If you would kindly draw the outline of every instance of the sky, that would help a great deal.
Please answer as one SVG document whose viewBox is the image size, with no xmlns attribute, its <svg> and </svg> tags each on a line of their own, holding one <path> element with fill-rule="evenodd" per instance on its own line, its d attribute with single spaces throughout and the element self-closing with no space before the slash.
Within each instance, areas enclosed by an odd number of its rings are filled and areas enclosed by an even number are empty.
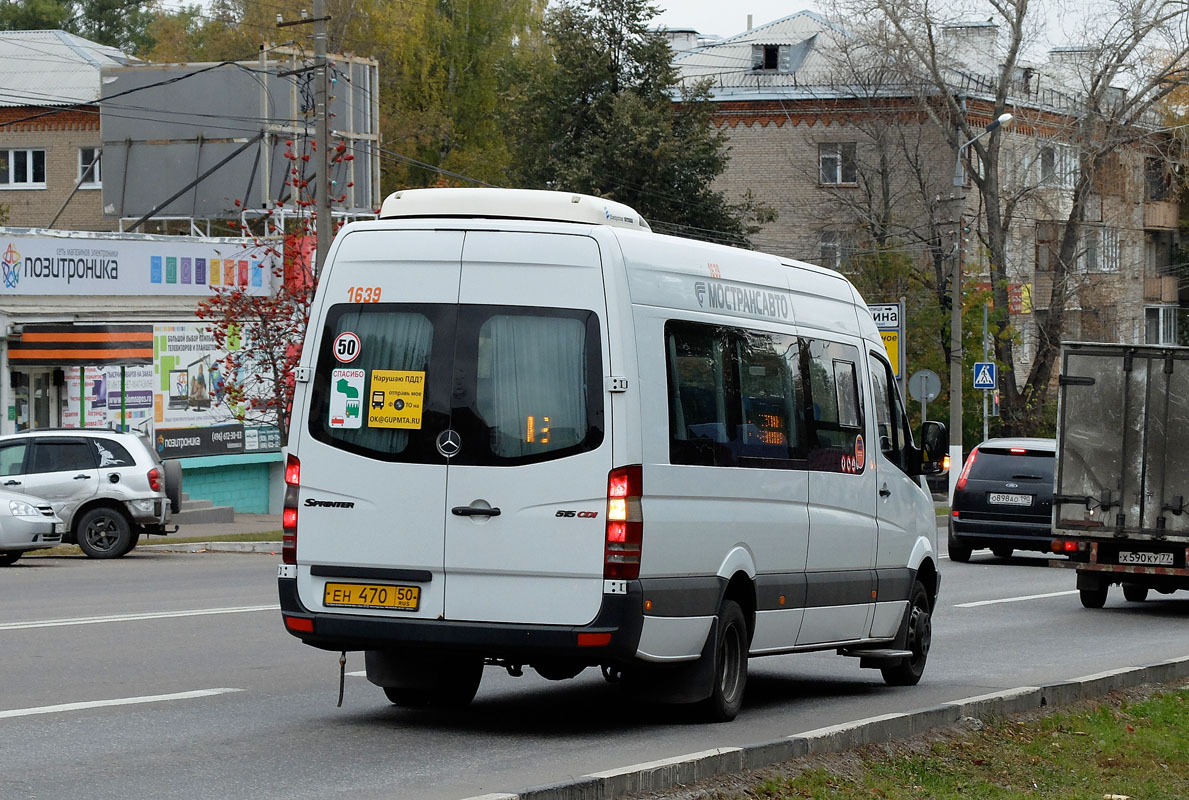
<svg viewBox="0 0 1189 800">
<path fill-rule="evenodd" d="M 712 34 L 728 36 L 744 32 L 747 28 L 747 15 L 752 14 L 754 27 L 805 10 L 818 10 L 812 3 L 784 0 L 746 0 L 737 6 L 733 2 L 721 0 L 653 0 L 663 11 L 650 22 L 651 27 L 692 28 L 703 34 Z"/>
</svg>

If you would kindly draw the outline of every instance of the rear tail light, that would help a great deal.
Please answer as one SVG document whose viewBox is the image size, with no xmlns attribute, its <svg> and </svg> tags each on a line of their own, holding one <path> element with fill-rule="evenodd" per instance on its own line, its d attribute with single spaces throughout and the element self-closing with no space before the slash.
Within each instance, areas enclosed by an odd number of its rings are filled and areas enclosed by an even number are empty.
<svg viewBox="0 0 1189 800">
<path fill-rule="evenodd" d="M 282 538 L 282 563 L 287 564 L 296 564 L 298 501 L 300 481 L 300 460 L 290 453 L 287 457 L 284 477 L 286 486 L 284 496 L 282 520 L 283 533 Z"/>
<path fill-rule="evenodd" d="M 966 461 L 962 471 L 956 483 L 956 489 L 964 489 L 971 469 L 976 459 L 978 452 L 977 448 L 971 451 Z"/>
<path fill-rule="evenodd" d="M 635 579 L 639 577 L 643 524 L 641 507 L 642 485 L 642 467 L 637 465 L 613 469 L 608 476 L 606 539 L 605 544 L 604 577 L 608 579 Z"/>
<path fill-rule="evenodd" d="M 150 469 L 147 476 L 149 485 L 151 490 L 156 492 L 162 489 L 161 473 L 156 467 Z"/>
<path fill-rule="evenodd" d="M 1083 551 L 1086 549 L 1084 542 L 1057 539 L 1053 541 L 1051 546 L 1054 553 L 1067 553 Z"/>
</svg>

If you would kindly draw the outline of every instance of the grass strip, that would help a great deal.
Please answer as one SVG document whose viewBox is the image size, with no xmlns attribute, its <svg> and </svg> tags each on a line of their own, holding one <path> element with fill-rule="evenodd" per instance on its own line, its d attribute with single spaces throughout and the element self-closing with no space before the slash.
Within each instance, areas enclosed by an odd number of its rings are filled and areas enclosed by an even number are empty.
<svg viewBox="0 0 1189 800">
<path fill-rule="evenodd" d="M 761 772 L 749 786 L 722 794 L 712 788 L 696 796 L 706 798 L 762 798 L 766 800 L 871 800 L 878 797 L 887 800 L 1006 800 L 1016 798 L 1170 800 L 1189 798 L 1189 688 L 1149 687 L 1148 693 L 1113 693 L 1104 703 L 1084 710 L 1050 714 L 1027 720 L 968 720 L 966 729 L 952 729 L 906 742 L 872 745 L 843 754 L 796 760 Z M 762 777 L 775 771 L 783 774 Z"/>
</svg>

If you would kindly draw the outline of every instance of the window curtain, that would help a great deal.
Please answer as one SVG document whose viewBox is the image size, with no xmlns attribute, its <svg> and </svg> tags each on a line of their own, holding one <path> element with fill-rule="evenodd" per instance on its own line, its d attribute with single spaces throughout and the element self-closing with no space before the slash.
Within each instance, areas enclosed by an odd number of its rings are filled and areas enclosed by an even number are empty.
<svg viewBox="0 0 1189 800">
<path fill-rule="evenodd" d="M 480 327 L 477 397 L 477 410 L 489 429 L 491 454 L 501 457 L 518 457 L 569 447 L 581 442 L 587 432 L 585 326 L 580 320 L 532 316 L 497 315 L 490 318 Z"/>
</svg>

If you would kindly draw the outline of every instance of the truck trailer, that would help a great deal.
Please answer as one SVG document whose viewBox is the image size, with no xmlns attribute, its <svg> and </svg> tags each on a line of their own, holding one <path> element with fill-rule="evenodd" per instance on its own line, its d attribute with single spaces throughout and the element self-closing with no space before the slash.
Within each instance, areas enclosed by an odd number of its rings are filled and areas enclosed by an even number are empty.
<svg viewBox="0 0 1189 800">
<path fill-rule="evenodd" d="M 1055 489 L 1053 504 L 1053 552 L 1068 557 L 1050 560 L 1052 566 L 1075 570 L 1082 606 L 1095 609 L 1104 607 L 1110 585 L 1121 585 L 1127 601 L 1142 602 L 1151 590 L 1165 594 L 1189 588 L 1189 480 L 1189 347 L 1082 343 L 1063 343 L 1059 393 Z"/>
</svg>

